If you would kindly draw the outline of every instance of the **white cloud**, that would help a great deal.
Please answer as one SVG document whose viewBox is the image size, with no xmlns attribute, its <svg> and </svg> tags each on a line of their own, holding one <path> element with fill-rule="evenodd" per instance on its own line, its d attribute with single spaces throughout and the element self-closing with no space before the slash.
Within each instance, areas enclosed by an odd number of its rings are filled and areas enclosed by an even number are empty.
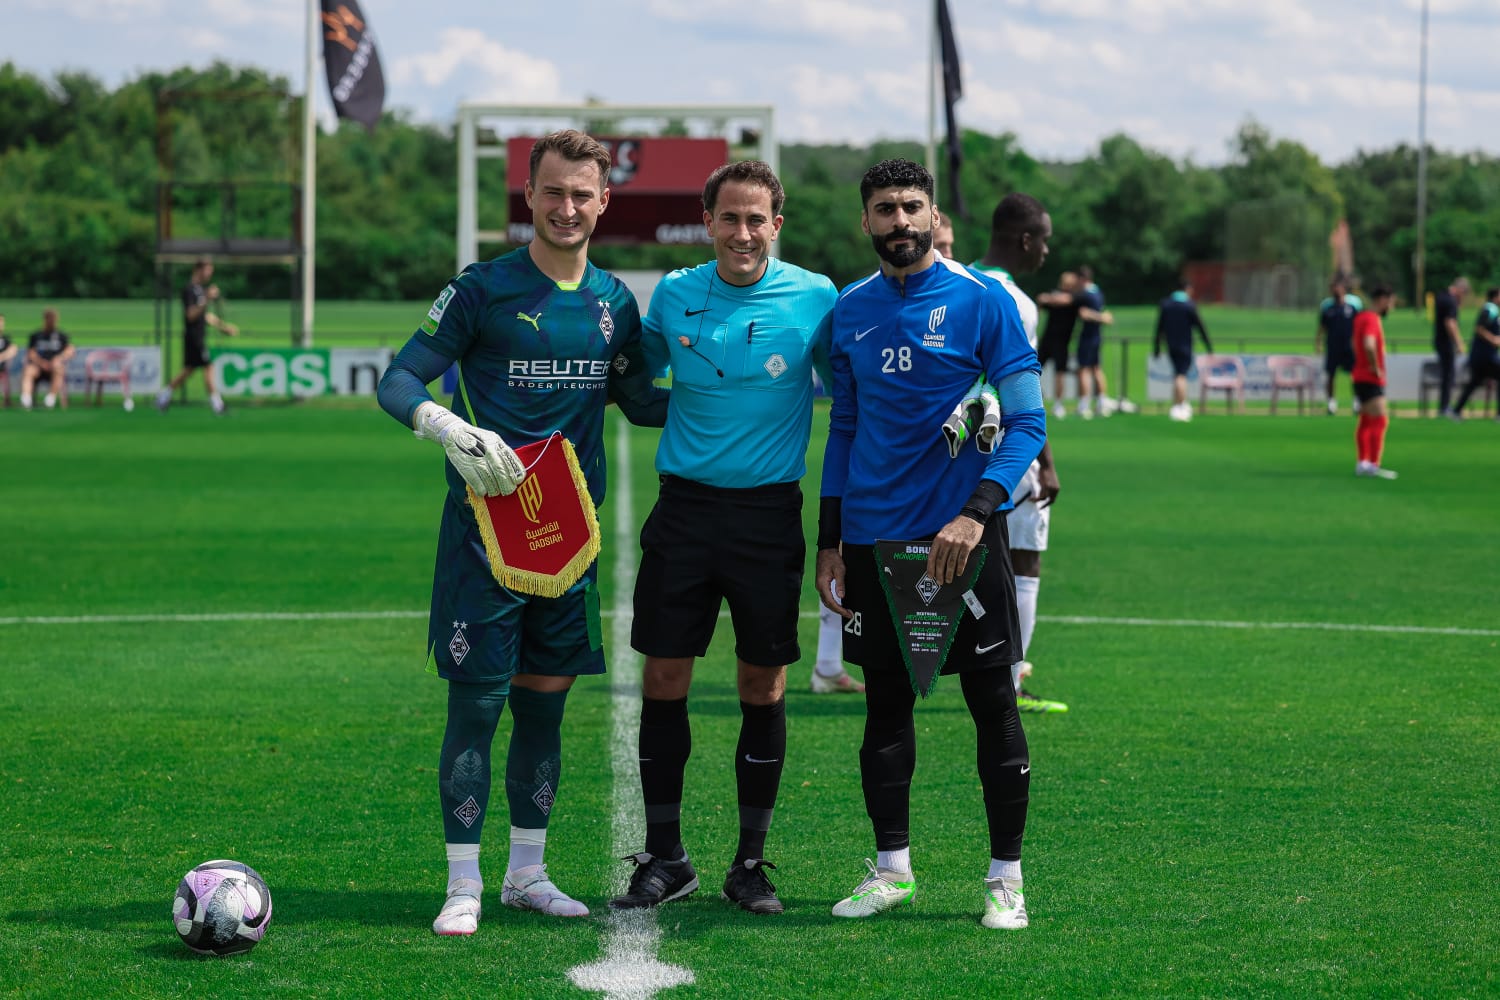
<svg viewBox="0 0 1500 1000">
<path fill-rule="evenodd" d="M 563 100 L 561 73 L 554 63 L 496 42 L 477 29 L 447 27 L 438 34 L 437 48 L 398 57 L 392 61 L 392 82 L 398 86 L 418 83 L 429 88 L 450 84 L 460 88 L 467 100 L 520 103 L 542 103 Z"/>
<path fill-rule="evenodd" d="M 727 39 L 740 35 L 771 32 L 790 37 L 803 32 L 847 42 L 882 37 L 899 37 L 910 29 L 903 5 L 851 2 L 847 0 L 761 0 L 753 6 L 747 6 L 738 0 L 650 0 L 648 13 L 674 22 L 706 25 Z"/>
<path fill-rule="evenodd" d="M 279 30 L 296 30 L 299 48 L 305 36 L 307 17 L 307 4 L 298 0 L 213 0 L 204 0 L 200 7 L 212 20 L 235 27 L 254 26 L 274 27 Z M 361 7 L 368 17 L 369 3 Z M 378 25 L 372 25 L 375 31 L 378 36 Z"/>
<path fill-rule="evenodd" d="M 164 12 L 164 0 L 22 0 L 25 6 L 51 16 L 62 14 L 83 21 L 127 22 L 133 19 L 158 17 Z"/>
</svg>

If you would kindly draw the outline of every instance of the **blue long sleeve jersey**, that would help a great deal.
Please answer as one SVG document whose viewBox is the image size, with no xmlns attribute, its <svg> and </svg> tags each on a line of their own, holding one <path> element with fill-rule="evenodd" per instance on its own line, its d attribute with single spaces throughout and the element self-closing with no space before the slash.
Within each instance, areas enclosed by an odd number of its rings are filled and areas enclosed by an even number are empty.
<svg viewBox="0 0 1500 1000">
<path fill-rule="evenodd" d="M 743 488 L 800 480 L 805 473 L 812 415 L 814 366 L 828 385 L 826 319 L 838 295 L 835 285 L 825 277 L 771 258 L 765 274 L 751 286 L 734 286 L 717 276 L 715 262 L 672 272 L 656 287 L 644 324 L 645 360 L 656 374 L 671 366 L 672 386 L 667 421 L 656 454 L 656 471 L 723 488 Z"/>
<path fill-rule="evenodd" d="M 416 407 L 432 398 L 425 387 L 458 362 L 459 377 L 450 408 L 469 423 L 498 433 L 512 448 L 543 439 L 560 430 L 573 445 L 596 505 L 604 500 L 606 472 L 602 443 L 604 406 L 612 399 L 633 422 L 660 426 L 666 416 L 666 391 L 655 388 L 642 352 L 642 328 L 635 296 L 615 276 L 590 264 L 578 284 L 556 282 L 537 269 L 526 246 L 495 259 L 470 265 L 442 291 L 411 338 L 395 357 L 378 386 L 378 400 L 385 411 L 409 429 Z M 465 482 L 449 462 L 446 468 L 448 485 L 455 498 L 465 497 Z"/>
<path fill-rule="evenodd" d="M 830 433 L 824 458 L 822 496 L 842 498 L 841 540 L 854 544 L 932 536 L 959 513 L 983 478 L 997 482 L 1007 497 L 1043 447 L 1046 431 L 1037 354 L 1028 341 L 1015 302 L 997 282 L 981 277 L 958 262 L 939 258 L 929 270 L 907 276 L 904 285 L 878 272 L 843 289 L 833 312 L 830 358 L 833 373 Z M 953 460 L 940 429 L 945 419 L 981 373 L 999 392 L 1004 433 L 998 447 L 989 456 L 968 445 Z M 1008 498 L 998 509 L 1012 509 Z"/>
</svg>

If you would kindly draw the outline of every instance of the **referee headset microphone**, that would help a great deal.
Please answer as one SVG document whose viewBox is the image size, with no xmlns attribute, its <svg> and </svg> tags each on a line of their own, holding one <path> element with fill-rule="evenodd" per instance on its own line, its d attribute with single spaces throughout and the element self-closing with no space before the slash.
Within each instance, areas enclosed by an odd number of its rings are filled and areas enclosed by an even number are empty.
<svg viewBox="0 0 1500 1000">
<path fill-rule="evenodd" d="M 708 310 L 708 304 L 712 294 L 714 282 L 716 277 L 715 273 L 711 272 L 703 307 L 696 311 L 684 309 L 687 316 L 698 315 L 699 323 L 695 336 L 691 341 L 685 336 L 678 336 L 679 342 L 683 347 L 703 360 L 713 369 L 718 377 L 722 379 L 724 375 L 724 371 L 706 356 L 696 349 L 695 345 L 701 338 L 703 316 Z M 749 330 L 753 336 L 753 321 Z"/>
</svg>

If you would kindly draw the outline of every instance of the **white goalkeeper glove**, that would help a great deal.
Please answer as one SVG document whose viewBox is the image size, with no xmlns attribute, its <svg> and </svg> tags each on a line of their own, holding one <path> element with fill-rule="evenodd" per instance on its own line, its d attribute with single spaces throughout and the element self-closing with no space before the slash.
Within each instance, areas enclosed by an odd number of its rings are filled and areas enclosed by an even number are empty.
<svg viewBox="0 0 1500 1000">
<path fill-rule="evenodd" d="M 495 433 L 470 425 L 451 411 L 433 401 L 425 401 L 417 409 L 413 418 L 414 433 L 419 438 L 436 442 L 443 446 L 450 461 L 468 485 L 481 496 L 512 494 L 526 475 L 526 471 L 515 452 Z"/>
<path fill-rule="evenodd" d="M 942 426 L 941 431 L 947 443 L 951 458 L 956 458 L 965 442 L 972 436 L 984 415 L 984 403 L 980 393 L 984 384 L 982 375 L 967 391 Z"/>
<path fill-rule="evenodd" d="M 987 383 L 980 389 L 980 396 L 983 407 L 983 418 L 976 432 L 976 447 L 981 453 L 988 454 L 993 452 L 1000 438 L 1003 434 L 1001 426 L 1002 413 L 997 391 L 994 386 Z"/>
</svg>

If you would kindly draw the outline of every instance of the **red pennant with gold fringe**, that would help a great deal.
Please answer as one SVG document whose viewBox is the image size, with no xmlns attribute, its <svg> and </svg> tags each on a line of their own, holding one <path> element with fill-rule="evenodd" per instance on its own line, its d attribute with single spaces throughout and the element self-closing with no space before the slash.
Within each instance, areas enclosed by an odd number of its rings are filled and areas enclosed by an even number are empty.
<svg viewBox="0 0 1500 1000">
<path fill-rule="evenodd" d="M 600 527 L 586 481 L 571 443 L 556 431 L 549 438 L 514 449 L 528 475 L 510 495 L 481 497 L 469 487 L 468 499 L 479 526 L 495 579 L 509 589 L 538 596 L 559 597 L 581 578 L 600 551 Z"/>
</svg>

